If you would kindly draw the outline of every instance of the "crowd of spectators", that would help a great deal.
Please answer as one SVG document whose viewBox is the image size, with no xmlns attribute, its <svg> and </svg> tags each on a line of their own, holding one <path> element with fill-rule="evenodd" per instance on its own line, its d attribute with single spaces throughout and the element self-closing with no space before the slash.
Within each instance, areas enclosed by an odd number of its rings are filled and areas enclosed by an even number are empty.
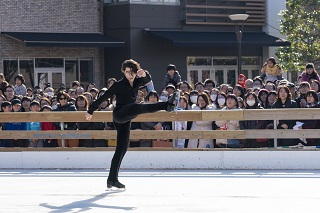
<svg viewBox="0 0 320 213">
<path fill-rule="evenodd" d="M 163 88 L 157 92 L 151 84 L 141 87 L 135 103 L 151 103 L 168 100 L 169 96 L 180 89 L 181 95 L 178 106 L 179 110 L 230 110 L 296 108 L 319 108 L 320 86 L 319 76 L 312 63 L 308 63 L 295 84 L 283 78 L 281 68 L 273 58 L 269 58 L 261 69 L 261 76 L 257 76 L 252 79 L 248 79 L 241 73 L 237 85 L 220 84 L 218 87 L 212 79 L 207 79 L 203 82 L 196 82 L 193 87 L 189 82 L 183 81 L 175 65 L 169 63 L 164 79 Z M 116 79 L 110 78 L 107 83 L 107 87 L 98 89 L 94 83 L 90 83 L 87 88 L 83 88 L 78 81 L 72 82 L 71 88 L 52 88 L 50 84 L 40 85 L 43 87 L 27 88 L 24 84 L 24 77 L 20 74 L 14 77 L 15 85 L 10 85 L 6 80 L 4 75 L 0 72 L 0 103 L 2 112 L 27 112 L 70 111 L 87 111 L 90 103 L 99 97 L 112 86 Z M 131 129 L 154 130 L 228 130 L 261 129 L 274 129 L 273 120 L 254 120 L 246 121 L 230 120 L 169 122 L 139 122 L 132 123 Z M 245 140 L 231 139 L 183 139 L 175 140 L 174 147 L 185 148 L 243 148 L 273 147 L 273 139 L 249 139 Z M 44 140 L 31 139 L 27 140 L 0 139 L 0 147 L 61 147 L 61 140 L 50 139 Z M 42 122 L 7 122 L 1 124 L 2 130 L 53 130 L 60 129 L 60 123 Z M 64 122 L 64 130 L 111 130 L 115 128 L 112 122 Z M 277 129 L 320 129 L 320 124 L 319 120 L 305 120 L 301 121 L 289 120 L 279 120 L 277 124 Z M 108 140 L 94 139 L 65 139 L 65 147 L 108 147 Z M 278 146 L 293 146 L 297 145 L 310 146 L 320 146 L 320 139 L 296 139 L 278 139 Z M 101 103 L 99 111 L 112 111 L 116 105 L 116 99 L 113 97 Z M 146 147 L 152 147 L 152 140 L 142 139 L 144 140 L 131 141 L 131 146 Z"/>
</svg>

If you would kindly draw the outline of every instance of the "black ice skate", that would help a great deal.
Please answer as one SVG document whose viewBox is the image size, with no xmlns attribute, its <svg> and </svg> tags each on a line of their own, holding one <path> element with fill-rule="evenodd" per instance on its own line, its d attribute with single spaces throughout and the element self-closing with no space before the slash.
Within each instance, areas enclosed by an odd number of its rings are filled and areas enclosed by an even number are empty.
<svg viewBox="0 0 320 213">
<path fill-rule="evenodd" d="M 125 189 L 125 185 L 121 183 L 118 181 L 109 181 L 108 179 L 107 184 L 107 188 L 110 188 L 115 187 L 121 189 Z"/>
</svg>

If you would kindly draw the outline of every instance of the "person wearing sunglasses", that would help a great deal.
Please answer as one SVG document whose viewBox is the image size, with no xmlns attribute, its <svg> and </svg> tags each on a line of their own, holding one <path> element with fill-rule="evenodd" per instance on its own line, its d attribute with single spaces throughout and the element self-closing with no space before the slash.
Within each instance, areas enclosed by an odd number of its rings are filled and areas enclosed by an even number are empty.
<svg viewBox="0 0 320 213">
<path fill-rule="evenodd" d="M 69 94 L 65 91 L 64 90 L 57 93 L 57 98 L 58 102 L 57 107 L 54 111 L 62 111 L 60 112 L 69 111 L 77 111 L 76 107 L 70 102 L 68 102 L 69 98 L 70 98 Z M 78 147 L 79 141 L 79 139 L 65 139 L 65 147 Z M 78 128 L 77 123 L 73 122 L 64 122 L 64 130 L 77 130 Z M 61 147 L 62 145 L 62 140 L 60 139 L 58 139 L 58 146 Z M 55 123 L 58 130 L 59 129 L 60 131 L 61 128 L 60 123 Z"/>
</svg>

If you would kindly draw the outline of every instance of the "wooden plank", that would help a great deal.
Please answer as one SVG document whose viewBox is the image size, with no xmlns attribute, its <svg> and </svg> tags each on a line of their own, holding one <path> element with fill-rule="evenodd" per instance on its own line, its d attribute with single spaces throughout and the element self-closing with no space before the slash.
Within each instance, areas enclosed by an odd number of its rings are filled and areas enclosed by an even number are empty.
<svg viewBox="0 0 320 213">
<path fill-rule="evenodd" d="M 264 110 L 266 109 L 260 110 L 244 110 L 244 120 L 307 120 L 312 119 L 310 120 L 316 119 L 320 119 L 320 109 L 312 108 L 313 109 L 303 108 L 297 108 L 293 109 L 270 109 Z"/>
<path fill-rule="evenodd" d="M 228 130 L 230 131 L 222 130 L 208 130 L 206 131 L 202 131 L 203 133 L 203 139 L 244 139 L 246 134 L 245 131 L 241 130 Z"/>
<path fill-rule="evenodd" d="M 225 120 L 243 120 L 244 118 L 243 111 L 245 110 L 203 110 L 202 113 L 202 121 L 208 121 Z"/>
<path fill-rule="evenodd" d="M 295 130 L 289 129 L 285 130 L 283 129 L 279 129 L 277 130 L 244 130 L 245 132 L 245 138 L 251 139 L 262 138 L 272 138 L 270 139 L 277 138 L 320 138 L 320 132 L 319 130 L 311 129 Z"/>
<path fill-rule="evenodd" d="M 0 113 L 0 122 L 23 122 L 30 121 L 37 122 L 88 122 L 85 118 L 85 112 L 40 112 L 36 113 L 28 112 L 3 113 Z M 149 113 L 140 115 L 132 121 L 136 122 L 165 121 L 185 121 L 201 120 L 202 114 L 201 116 L 201 111 L 180 111 L 176 113 L 174 112 L 159 111 L 155 113 Z M 98 111 L 94 112 L 92 120 L 90 122 L 113 122 L 112 116 L 112 112 L 104 112 Z"/>
</svg>

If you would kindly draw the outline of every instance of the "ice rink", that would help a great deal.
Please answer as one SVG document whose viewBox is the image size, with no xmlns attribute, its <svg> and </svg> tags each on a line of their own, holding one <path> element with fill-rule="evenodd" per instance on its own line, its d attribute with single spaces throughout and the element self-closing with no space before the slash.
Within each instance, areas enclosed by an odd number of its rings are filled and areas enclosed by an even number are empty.
<svg viewBox="0 0 320 213">
<path fill-rule="evenodd" d="M 121 170 L 119 180 L 126 185 L 126 190 L 106 190 L 107 170 L 0 170 L 0 212 L 28 212 L 32 213 L 41 212 L 116 212 L 148 213 L 159 212 L 165 213 L 172 212 L 217 212 L 226 213 L 231 212 L 235 213 L 264 212 L 283 213 L 288 212 L 293 213 L 297 212 L 301 213 L 320 212 L 320 171 L 272 170 L 154 170 Z"/>
</svg>

